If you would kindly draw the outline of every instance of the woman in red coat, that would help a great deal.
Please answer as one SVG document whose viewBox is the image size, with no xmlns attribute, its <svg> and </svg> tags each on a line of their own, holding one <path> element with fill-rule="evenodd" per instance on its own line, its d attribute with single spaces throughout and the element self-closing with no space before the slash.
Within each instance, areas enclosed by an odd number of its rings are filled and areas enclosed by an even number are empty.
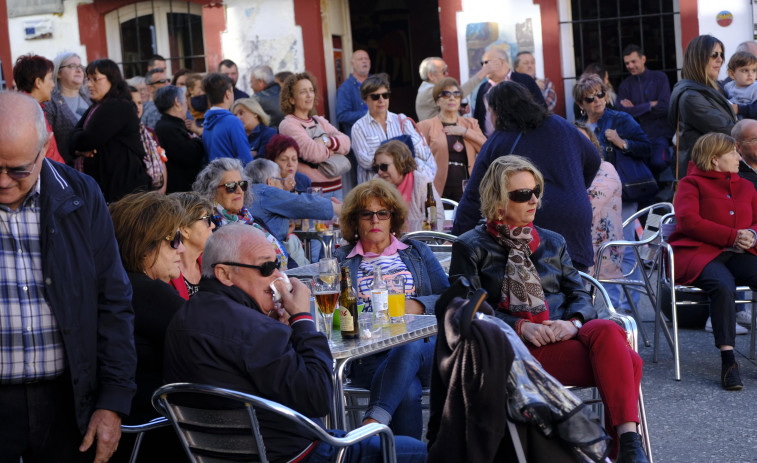
<svg viewBox="0 0 757 463">
<path fill-rule="evenodd" d="M 757 237 L 757 193 L 752 183 L 738 176 L 740 157 L 735 148 L 735 139 L 721 133 L 709 133 L 700 137 L 693 147 L 686 177 L 681 180 L 674 203 L 676 214 L 676 229 L 669 239 L 675 254 L 676 283 L 696 286 L 707 292 L 710 299 L 710 310 L 716 346 L 720 349 L 722 361 L 721 381 L 725 390 L 740 390 L 743 386 L 733 352 L 735 333 L 735 289 L 737 285 L 747 285 L 757 290 L 757 251 L 754 246 Z"/>
</svg>

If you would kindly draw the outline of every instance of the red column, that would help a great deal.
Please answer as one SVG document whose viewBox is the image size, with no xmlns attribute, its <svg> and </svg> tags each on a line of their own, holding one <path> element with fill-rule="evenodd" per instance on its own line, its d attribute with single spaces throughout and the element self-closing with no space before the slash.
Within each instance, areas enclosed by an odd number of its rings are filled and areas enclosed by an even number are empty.
<svg viewBox="0 0 757 463">
<path fill-rule="evenodd" d="M 679 5 L 681 29 L 681 42 L 683 50 L 684 50 L 691 40 L 699 35 L 698 14 L 697 0 L 680 0 Z"/>
<path fill-rule="evenodd" d="M 305 64 L 305 68 L 315 76 L 318 85 L 318 103 L 315 109 L 319 115 L 325 115 L 328 119 L 328 101 L 326 97 L 326 83 L 325 52 L 323 44 L 323 33 L 320 4 L 319 0 L 294 0 L 295 24 L 301 27 L 302 31 Z"/>
<path fill-rule="evenodd" d="M 7 8 L 6 0 L 0 0 L 0 23 L 6 26 L 0 29 L 0 59 L 2 62 L 2 70 L 3 76 L 6 81 L 7 88 L 10 88 L 13 80 L 12 71 L 13 65 L 10 45 L 8 21 Z"/>
<path fill-rule="evenodd" d="M 462 83 L 467 80 L 467 76 L 460 76 L 458 41 L 458 34 L 456 18 L 456 13 L 462 11 L 462 0 L 438 0 L 439 8 L 439 16 L 441 36 L 442 53 L 442 57 L 448 67 L 449 75 L 455 77 Z"/>
<path fill-rule="evenodd" d="M 219 63 L 223 60 L 222 43 L 222 32 L 226 29 L 225 8 L 223 3 L 212 3 L 202 6 L 202 16 L 203 32 L 206 66 L 207 72 L 213 72 L 217 71 Z"/>
<path fill-rule="evenodd" d="M 564 84 L 562 75 L 560 45 L 560 30 L 557 0 L 534 0 L 534 4 L 539 4 L 540 8 L 542 35 L 542 42 L 544 73 L 546 78 L 553 82 L 557 97 L 557 104 L 553 112 L 564 117 L 565 113 Z"/>
<path fill-rule="evenodd" d="M 108 58 L 106 30 L 104 16 L 105 13 L 98 11 L 98 4 L 93 3 L 89 4 L 78 4 L 77 9 L 79 29 L 79 37 L 80 43 L 86 46 L 87 57 L 82 57 L 84 62 L 90 62 L 100 58 Z"/>
</svg>

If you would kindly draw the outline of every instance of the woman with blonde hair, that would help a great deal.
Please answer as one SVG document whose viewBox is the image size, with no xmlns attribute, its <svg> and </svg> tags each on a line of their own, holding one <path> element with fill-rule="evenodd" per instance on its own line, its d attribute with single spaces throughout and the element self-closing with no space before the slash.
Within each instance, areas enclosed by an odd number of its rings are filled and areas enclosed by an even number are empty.
<svg viewBox="0 0 757 463">
<path fill-rule="evenodd" d="M 269 127 L 270 121 L 270 117 L 262 108 L 258 101 L 253 98 L 242 98 L 235 101 L 230 110 L 242 121 L 251 148 L 251 152 L 253 159 L 262 158 L 266 157 L 265 153 L 266 147 L 273 136 L 277 134 L 276 129 Z"/>
<path fill-rule="evenodd" d="M 179 265 L 180 275 L 170 282 L 182 298 L 187 299 L 198 291 L 201 277 L 201 271 L 202 255 L 205 243 L 215 229 L 215 225 L 212 220 L 213 214 L 212 204 L 198 193 L 190 191 L 170 193 L 169 197 L 179 202 L 184 209 L 183 219 L 179 228 L 182 235 L 182 240 L 185 247 L 185 252 L 181 254 L 181 261 Z"/>
</svg>

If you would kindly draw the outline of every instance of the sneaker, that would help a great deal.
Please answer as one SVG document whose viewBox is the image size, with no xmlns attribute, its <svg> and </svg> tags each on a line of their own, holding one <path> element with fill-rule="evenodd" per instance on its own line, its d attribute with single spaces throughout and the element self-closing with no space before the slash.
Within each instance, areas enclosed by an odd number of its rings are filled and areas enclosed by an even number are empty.
<svg viewBox="0 0 757 463">
<path fill-rule="evenodd" d="M 737 324 L 742 325 L 747 327 L 751 327 L 752 323 L 751 318 L 751 309 L 747 309 L 743 311 L 736 312 L 736 320 Z"/>
<path fill-rule="evenodd" d="M 721 382 L 724 389 L 734 391 L 740 390 L 744 387 L 740 377 L 739 367 L 738 362 L 734 362 L 732 365 L 728 366 L 722 365 L 721 372 Z"/>
<path fill-rule="evenodd" d="M 744 335 L 749 333 L 749 330 L 743 326 L 741 326 L 738 322 L 736 325 L 736 335 Z M 711 318 L 708 318 L 705 325 L 705 331 L 711 333 L 713 332 L 711 320 Z"/>
</svg>

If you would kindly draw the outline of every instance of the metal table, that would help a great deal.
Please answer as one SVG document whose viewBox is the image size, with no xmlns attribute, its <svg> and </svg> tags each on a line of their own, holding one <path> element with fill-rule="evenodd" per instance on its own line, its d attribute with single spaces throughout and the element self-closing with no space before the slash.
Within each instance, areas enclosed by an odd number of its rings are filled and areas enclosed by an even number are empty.
<svg viewBox="0 0 757 463">
<path fill-rule="evenodd" d="M 353 360 L 390 349 L 396 346 L 432 336 L 437 333 L 437 323 L 435 315 L 405 315 L 406 324 L 391 324 L 391 337 L 380 339 L 358 339 L 342 340 L 341 335 L 338 331 L 332 332 L 332 341 L 330 345 L 331 352 L 335 362 L 333 376 L 334 383 L 332 412 L 330 416 L 331 422 L 330 426 L 339 429 L 344 429 L 345 402 L 344 395 L 344 372 L 347 364 Z"/>
</svg>

